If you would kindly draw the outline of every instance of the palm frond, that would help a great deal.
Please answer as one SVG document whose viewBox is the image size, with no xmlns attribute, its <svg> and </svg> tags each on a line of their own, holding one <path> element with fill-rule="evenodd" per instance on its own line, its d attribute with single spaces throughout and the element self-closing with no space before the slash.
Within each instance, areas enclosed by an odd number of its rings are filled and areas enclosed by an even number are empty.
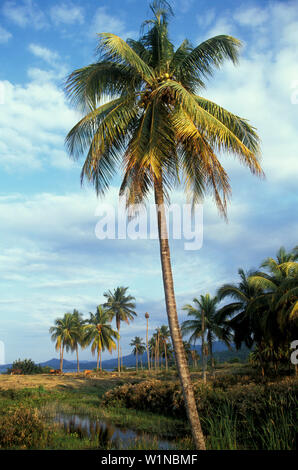
<svg viewBox="0 0 298 470">
<path fill-rule="evenodd" d="M 148 66 L 134 50 L 123 39 L 116 35 L 111 33 L 99 33 L 99 44 L 97 50 L 99 54 L 104 53 L 104 59 L 109 61 L 110 60 L 117 63 L 128 65 L 134 69 L 147 84 L 152 84 L 154 79 L 154 74 L 150 66 Z"/>
</svg>

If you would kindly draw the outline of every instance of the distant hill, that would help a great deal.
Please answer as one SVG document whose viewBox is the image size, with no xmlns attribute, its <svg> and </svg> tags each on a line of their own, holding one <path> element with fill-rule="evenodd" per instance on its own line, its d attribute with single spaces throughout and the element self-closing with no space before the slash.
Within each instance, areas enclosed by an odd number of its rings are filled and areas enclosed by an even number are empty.
<svg viewBox="0 0 298 470">
<path fill-rule="evenodd" d="M 233 350 L 230 351 L 222 341 L 215 341 L 213 344 L 213 348 L 214 356 L 217 362 L 225 362 L 237 357 L 242 362 L 246 362 L 250 350 L 243 346 L 239 351 Z M 103 369 L 110 370 L 117 368 L 118 361 L 116 357 L 111 359 L 105 360 L 102 363 Z M 53 358 L 39 364 L 42 366 L 47 366 L 54 369 L 60 369 L 60 360 L 56 358 Z M 122 362 L 125 367 L 134 367 L 136 359 L 132 353 L 123 357 Z M 65 359 L 63 362 L 63 370 L 66 372 L 72 370 L 76 370 L 77 366 L 76 361 L 70 361 Z M 96 361 L 80 361 L 80 370 L 92 369 L 96 368 Z M 0 373 L 4 373 L 13 364 L 7 364 L 5 365 L 0 365 Z M 143 365 L 147 365 L 147 355 L 145 351 L 142 357 Z M 195 348 L 201 357 L 201 345 L 196 345 Z"/>
</svg>

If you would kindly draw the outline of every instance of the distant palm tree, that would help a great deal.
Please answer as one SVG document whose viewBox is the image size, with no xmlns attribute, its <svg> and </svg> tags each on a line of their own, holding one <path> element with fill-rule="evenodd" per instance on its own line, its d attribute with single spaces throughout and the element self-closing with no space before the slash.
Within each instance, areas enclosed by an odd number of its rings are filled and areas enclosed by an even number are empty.
<svg viewBox="0 0 298 470">
<path fill-rule="evenodd" d="M 188 361 L 189 362 L 191 355 L 191 345 L 189 341 L 184 340 L 183 342 L 183 346 L 185 351 L 186 357 Z"/>
<path fill-rule="evenodd" d="M 147 358 L 147 366 L 149 371 L 150 369 L 150 361 L 149 352 L 148 335 L 148 331 L 149 327 L 148 323 L 149 319 L 149 315 L 147 311 L 145 314 L 146 322 L 146 342 Z"/>
<path fill-rule="evenodd" d="M 155 370 L 158 370 L 159 368 L 160 349 L 160 327 L 156 328 L 155 332 L 153 335 L 153 336 L 155 340 Z"/>
<path fill-rule="evenodd" d="M 197 368 L 197 363 L 200 358 L 200 357 L 196 349 L 191 349 L 190 353 L 194 369 L 195 368 Z"/>
<path fill-rule="evenodd" d="M 226 151 L 234 154 L 256 175 L 263 175 L 258 159 L 259 151 L 259 138 L 254 128 L 246 121 L 198 94 L 205 86 L 206 79 L 228 59 L 237 64 L 240 45 L 240 41 L 231 36 L 221 35 L 208 39 L 195 47 L 186 39 L 176 50 L 169 37 L 168 22 L 173 12 L 167 0 L 154 0 L 150 5 L 154 18 L 143 23 L 147 30 L 139 40 L 129 39 L 125 41 L 114 34 L 104 33 L 99 35 L 99 60 L 95 63 L 75 71 L 67 78 L 66 91 L 73 102 L 87 113 L 68 133 L 66 141 L 70 155 L 75 158 L 81 155 L 85 156 L 81 179 L 87 178 L 95 187 L 98 195 L 105 193 L 116 170 L 120 167 L 124 169 L 124 173 L 120 193 L 126 196 L 128 205 L 144 202 L 150 190 L 154 191 L 157 214 L 160 250 L 167 314 L 187 413 L 196 447 L 205 450 L 205 444 L 197 411 L 192 385 L 184 352 L 177 312 L 166 223 L 165 202 L 170 190 L 181 182 L 191 196 L 194 203 L 209 191 L 213 193 L 217 205 L 222 214 L 226 214 L 227 200 L 231 191 L 227 174 L 216 155 Z M 102 97 L 111 99 L 102 105 Z"/>
<path fill-rule="evenodd" d="M 63 318 L 59 318 L 55 320 L 55 326 L 51 327 L 49 331 L 52 334 L 51 339 L 56 342 L 56 349 L 60 351 L 60 367 L 61 373 L 63 370 L 63 365 L 64 349 L 68 352 L 69 350 L 73 351 L 75 349 L 75 345 L 80 341 L 80 331 L 78 323 L 72 313 L 65 313 Z"/>
<path fill-rule="evenodd" d="M 102 370 L 102 366 L 101 355 L 102 351 L 107 349 L 110 353 L 117 347 L 113 339 L 118 339 L 118 333 L 111 328 L 110 322 L 110 318 L 109 313 L 105 311 L 103 307 L 99 305 L 96 310 L 96 313 L 94 314 L 90 312 L 90 317 L 87 324 L 83 327 L 85 333 L 84 338 L 85 344 L 91 344 L 91 351 L 93 355 L 97 350 L 97 372 L 99 369 L 99 361 L 100 363 L 100 370 Z"/>
<path fill-rule="evenodd" d="M 143 354 L 143 353 L 145 350 L 145 345 L 143 341 L 140 337 L 137 336 L 131 341 L 130 346 L 134 347 L 133 348 L 133 353 L 136 357 L 136 372 L 138 372 L 138 358 L 139 354 Z"/>
<path fill-rule="evenodd" d="M 227 325 L 226 323 L 218 313 L 216 308 L 218 301 L 217 297 L 212 297 L 208 294 L 200 296 L 200 301 L 196 298 L 192 299 L 195 306 L 189 304 L 184 306 L 183 309 L 188 312 L 188 316 L 193 318 L 183 322 L 182 327 L 183 335 L 191 334 L 190 341 L 195 344 L 196 340 L 201 336 L 202 342 L 203 381 L 206 382 L 206 372 L 208 351 L 210 355 L 212 368 L 214 369 L 213 343 L 216 337 L 224 341 L 229 346 L 231 340 Z"/>
<path fill-rule="evenodd" d="M 104 308 L 105 308 L 110 318 L 111 319 L 115 318 L 116 322 L 116 326 L 118 333 L 118 374 L 120 374 L 120 327 L 122 320 L 128 324 L 129 322 L 134 320 L 134 318 L 137 314 L 135 311 L 135 297 L 126 294 L 128 287 L 117 287 L 114 292 L 108 291 L 103 294 L 107 299 L 104 304 Z"/>
<path fill-rule="evenodd" d="M 286 253 L 283 247 L 277 253 L 276 260 L 272 258 L 267 258 L 260 266 L 267 271 L 256 271 L 249 277 L 249 281 L 253 288 L 258 289 L 258 294 L 250 303 L 247 309 L 247 314 L 251 316 L 258 314 L 262 340 L 266 343 L 270 342 L 278 348 L 281 345 L 286 346 L 294 339 L 298 333 L 298 262 L 296 262 L 297 256 L 293 253 Z"/>
<path fill-rule="evenodd" d="M 239 269 L 240 282 L 232 284 L 225 284 L 219 288 L 216 295 L 219 301 L 229 298 L 232 300 L 218 310 L 218 314 L 223 321 L 229 319 L 228 324 L 234 332 L 233 340 L 238 350 L 241 346 L 243 341 L 247 347 L 251 348 L 254 341 L 258 339 L 260 335 L 260 331 L 258 315 L 251 315 L 248 311 L 248 307 L 252 302 L 262 291 L 260 287 L 256 287 L 249 282 L 249 278 L 252 272 L 245 273 L 243 269 Z"/>
<path fill-rule="evenodd" d="M 78 335 L 78 337 L 74 339 L 74 347 L 76 352 L 77 362 L 77 370 L 78 374 L 80 372 L 79 365 L 79 358 L 78 347 L 80 346 L 84 346 L 83 341 L 83 323 L 84 323 L 82 314 L 77 310 L 75 308 L 72 313 L 74 321 L 77 325 Z"/>
<path fill-rule="evenodd" d="M 163 349 L 164 349 L 165 365 L 167 371 L 168 369 L 168 355 L 167 348 L 169 341 L 170 336 L 170 332 L 168 326 L 164 325 L 162 325 L 159 331 L 160 344 Z"/>
<path fill-rule="evenodd" d="M 139 354 L 141 366 L 142 371 L 143 369 L 143 354 L 145 353 L 146 349 L 146 348 L 145 344 L 142 344 L 139 348 Z"/>
<path fill-rule="evenodd" d="M 153 335 L 148 342 L 149 347 L 150 359 L 150 369 L 152 370 L 155 364 L 155 360 L 156 346 L 156 339 L 154 335 Z"/>
</svg>

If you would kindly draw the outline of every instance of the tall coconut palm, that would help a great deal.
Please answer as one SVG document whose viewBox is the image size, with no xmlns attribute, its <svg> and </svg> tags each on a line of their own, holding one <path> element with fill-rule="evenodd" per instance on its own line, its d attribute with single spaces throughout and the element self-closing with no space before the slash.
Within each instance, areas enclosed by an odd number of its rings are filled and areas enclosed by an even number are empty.
<svg viewBox="0 0 298 470">
<path fill-rule="evenodd" d="M 149 321 L 149 316 L 148 312 L 145 313 L 146 323 L 146 341 L 147 359 L 147 365 L 149 371 L 150 369 L 150 365 L 149 348 L 148 339 Z"/>
<path fill-rule="evenodd" d="M 75 345 L 80 341 L 81 335 L 80 329 L 78 323 L 76 319 L 72 313 L 65 313 L 63 318 L 59 318 L 55 320 L 55 326 L 50 328 L 51 338 L 54 341 L 56 341 L 56 349 L 60 351 L 60 367 L 61 373 L 63 370 L 64 350 L 69 351 L 75 351 Z"/>
<path fill-rule="evenodd" d="M 203 381 L 206 382 L 206 372 L 208 352 L 210 355 L 212 367 L 214 370 L 213 343 L 216 337 L 224 341 L 230 347 L 230 334 L 226 323 L 217 312 L 217 305 L 218 301 L 217 297 L 212 297 L 208 294 L 200 296 L 200 301 L 196 298 L 193 299 L 194 306 L 189 304 L 184 306 L 183 310 L 188 312 L 188 316 L 193 318 L 183 322 L 182 327 L 183 335 L 191 335 L 189 340 L 195 344 L 197 338 L 201 338 L 202 342 Z"/>
<path fill-rule="evenodd" d="M 83 316 L 78 310 L 74 309 L 72 314 L 74 321 L 77 325 L 78 335 L 74 340 L 74 348 L 76 352 L 77 362 L 77 370 L 78 374 L 80 372 L 79 363 L 79 351 L 78 353 L 79 346 L 84 346 L 83 335 L 83 322 L 84 324 Z"/>
<path fill-rule="evenodd" d="M 225 151 L 235 154 L 253 173 L 260 176 L 262 172 L 258 159 L 259 151 L 259 141 L 256 131 L 247 121 L 217 105 L 200 94 L 208 78 L 227 59 L 237 64 L 240 41 L 230 36 L 220 35 L 207 40 L 195 47 L 186 39 L 176 50 L 168 35 L 168 23 L 173 11 L 166 0 L 155 0 L 150 6 L 154 19 L 145 22 L 143 36 L 138 40 L 129 39 L 125 41 L 113 33 L 99 34 L 98 59 L 95 63 L 74 71 L 67 79 L 65 89 L 72 102 L 86 113 L 67 135 L 66 142 L 70 156 L 77 158 L 81 155 L 86 156 L 81 175 L 82 180 L 87 179 L 94 185 L 98 194 L 104 194 L 120 164 L 124 171 L 120 194 L 126 196 L 128 205 L 145 202 L 150 190 L 154 191 L 157 212 L 161 262 L 168 319 L 188 417 L 196 447 L 205 450 L 205 444 L 198 415 L 178 321 L 166 224 L 165 199 L 169 200 L 169 191 L 182 181 L 194 204 L 210 190 L 221 213 L 226 216 L 227 201 L 231 190 L 227 175 L 216 154 Z M 102 97 L 109 97 L 109 101 L 102 103 Z"/>
<path fill-rule="evenodd" d="M 61 373 L 63 368 L 62 361 L 62 353 L 63 333 L 63 327 L 61 319 L 60 318 L 55 320 L 55 326 L 50 327 L 49 331 L 51 334 L 51 340 L 56 342 L 55 343 L 55 347 L 56 351 L 59 351 L 60 361 L 60 367 Z"/>
<path fill-rule="evenodd" d="M 133 321 L 134 317 L 137 315 L 135 311 L 135 297 L 126 294 L 128 287 L 117 287 L 114 292 L 108 291 L 103 294 L 107 299 L 104 305 L 104 307 L 112 320 L 114 317 L 116 321 L 116 327 L 118 334 L 118 374 L 120 374 L 121 367 L 120 362 L 120 326 L 122 321 L 126 322 L 128 325 L 130 321 Z"/>
<path fill-rule="evenodd" d="M 83 327 L 85 332 L 84 338 L 85 344 L 91 344 L 91 351 L 93 355 L 97 352 L 97 372 L 100 369 L 102 372 L 102 362 L 101 357 L 102 351 L 107 349 L 111 354 L 116 348 L 116 344 L 114 340 L 118 338 L 118 333 L 112 329 L 112 327 L 110 324 L 110 318 L 109 313 L 105 311 L 103 307 L 99 305 L 96 310 L 96 314 L 90 313 L 90 317 L 87 324 Z"/>
<path fill-rule="evenodd" d="M 138 358 L 139 354 L 143 354 L 144 350 L 144 345 L 143 339 L 137 336 L 131 341 L 130 346 L 134 347 L 133 348 L 133 353 L 136 357 L 136 372 L 138 372 Z"/>
</svg>

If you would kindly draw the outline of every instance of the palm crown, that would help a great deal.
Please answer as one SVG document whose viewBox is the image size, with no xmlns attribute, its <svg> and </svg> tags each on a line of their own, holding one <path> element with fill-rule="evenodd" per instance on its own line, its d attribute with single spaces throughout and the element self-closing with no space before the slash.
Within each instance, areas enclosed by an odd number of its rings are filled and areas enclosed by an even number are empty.
<svg viewBox="0 0 298 470">
<path fill-rule="evenodd" d="M 193 202 L 202 197 L 208 190 L 212 191 L 220 211 L 225 214 L 227 198 L 231 192 L 227 174 L 218 159 L 216 152 L 225 151 L 234 153 L 254 174 L 263 175 L 258 159 L 259 151 L 259 140 L 255 129 L 245 120 L 233 114 L 197 93 L 204 88 L 206 79 L 227 59 L 237 63 L 240 41 L 230 36 L 220 35 L 207 40 L 195 48 L 187 39 L 175 50 L 168 33 L 168 20 L 172 12 L 167 2 L 159 0 L 152 3 L 153 20 L 146 21 L 143 26 L 146 30 L 138 41 L 130 39 L 126 41 L 111 33 L 99 34 L 98 61 L 71 73 L 66 82 L 66 91 L 71 100 L 86 112 L 85 116 L 75 125 L 66 138 L 67 147 L 71 156 L 87 155 L 81 174 L 82 181 L 85 177 L 93 183 L 98 193 L 104 194 L 120 162 L 124 172 L 120 193 L 126 195 L 128 203 L 142 202 L 156 181 L 162 181 L 164 193 L 182 181 L 187 192 L 191 193 Z M 106 103 L 101 102 L 108 98 Z"/>
</svg>

